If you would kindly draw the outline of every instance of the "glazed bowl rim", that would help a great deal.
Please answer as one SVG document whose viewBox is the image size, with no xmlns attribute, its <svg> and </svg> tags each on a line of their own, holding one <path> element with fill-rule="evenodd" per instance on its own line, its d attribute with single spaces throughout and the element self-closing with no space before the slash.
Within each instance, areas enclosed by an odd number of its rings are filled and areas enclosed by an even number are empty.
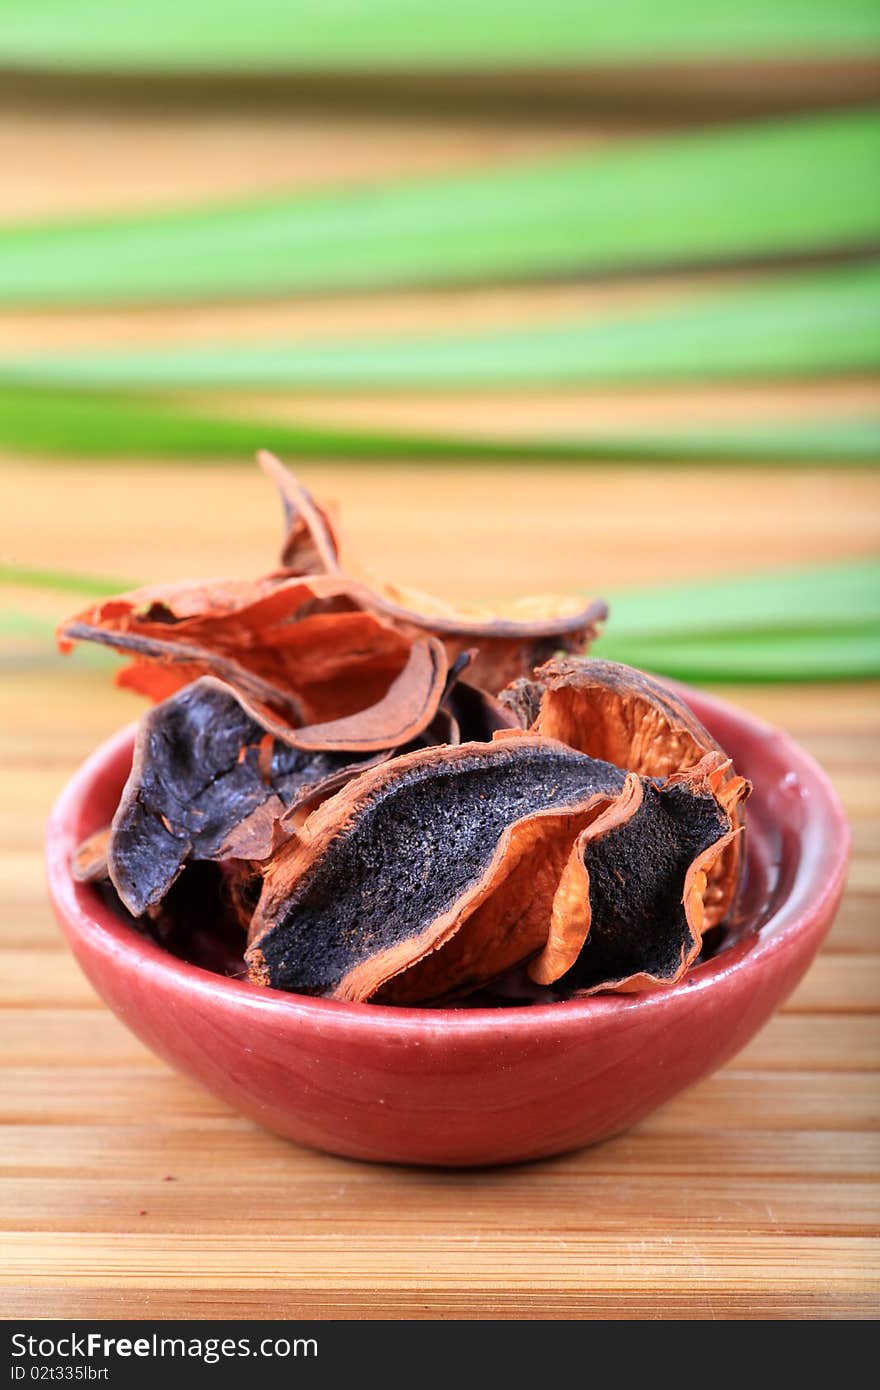
<svg viewBox="0 0 880 1390">
<path fill-rule="evenodd" d="M 717 982 L 758 969 L 814 923 L 841 890 L 849 856 L 849 827 L 838 797 L 825 772 L 788 734 L 712 695 L 666 679 L 711 727 L 715 714 L 782 751 L 789 773 L 807 783 L 815 794 L 798 803 L 805 806 L 803 825 L 794 832 L 812 853 L 801 856 L 790 891 L 756 933 L 750 933 L 688 971 L 678 984 L 637 993 L 610 993 L 529 1006 L 452 1008 L 351 1003 L 282 992 L 223 976 L 184 961 L 134 931 L 93 894 L 91 887 L 74 882 L 69 862 L 78 840 L 77 830 L 99 780 L 133 743 L 136 723 L 130 724 L 99 745 L 74 773 L 57 798 L 46 826 L 46 860 L 50 894 L 71 945 L 82 944 L 122 969 L 135 967 L 155 984 L 179 996 L 196 994 L 236 1013 L 270 1015 L 282 1028 L 307 1018 L 325 1028 L 388 1034 L 531 1034 L 585 1026 L 632 1011 L 670 1008 L 683 996 L 710 992 Z"/>
</svg>

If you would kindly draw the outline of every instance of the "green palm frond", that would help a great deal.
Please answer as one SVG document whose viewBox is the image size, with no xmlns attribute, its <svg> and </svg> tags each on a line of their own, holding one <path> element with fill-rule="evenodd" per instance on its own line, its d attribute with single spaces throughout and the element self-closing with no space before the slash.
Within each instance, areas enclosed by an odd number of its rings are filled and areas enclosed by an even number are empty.
<svg viewBox="0 0 880 1390">
<path fill-rule="evenodd" d="M 681 266 L 865 248 L 880 243 L 880 114 L 870 111 L 753 124 L 643 140 L 609 151 L 590 151 L 465 174 L 412 178 L 383 185 L 268 197 L 227 205 L 0 228 L 0 302 L 45 304 L 146 302 L 415 285 L 465 284 L 527 277 L 590 274 L 673 265 Z"/>
<path fill-rule="evenodd" d="M 164 397 L 0 386 L 0 447 L 13 457 L 20 452 L 61 458 L 183 460 L 242 461 L 263 445 L 290 459 L 337 459 L 355 462 L 462 464 L 603 463 L 722 463 L 745 466 L 767 464 L 875 466 L 880 462 L 880 416 L 784 420 L 722 425 L 686 431 L 644 427 L 639 431 L 597 431 L 590 435 L 517 438 L 485 435 L 417 434 L 390 429 L 345 429 L 330 425 L 226 417 L 193 412 Z"/>
<path fill-rule="evenodd" d="M 860 372 L 880 369 L 880 262 L 773 278 L 751 286 L 708 293 L 695 302 L 666 306 L 599 321 L 573 321 L 439 337 L 368 338 L 315 344 L 217 345 L 61 355 L 0 362 L 0 381 L 41 385 L 173 389 L 217 387 L 310 388 L 493 387 L 723 379 Z"/>
<path fill-rule="evenodd" d="M 215 72 L 438 68 L 484 68 L 496 65 L 559 66 L 721 56 L 840 55 L 880 47 L 880 21 L 872 0 L 739 0 L 735 6 L 715 0 L 678 0 L 666 6 L 643 0 L 620 0 L 614 5 L 587 0 L 445 0 L 444 5 L 427 7 L 419 0 L 339 0 L 248 0 L 153 0 L 148 7 L 120 4 L 115 0 L 5 0 L 0 10 L 0 64 L 64 71 Z"/>
</svg>

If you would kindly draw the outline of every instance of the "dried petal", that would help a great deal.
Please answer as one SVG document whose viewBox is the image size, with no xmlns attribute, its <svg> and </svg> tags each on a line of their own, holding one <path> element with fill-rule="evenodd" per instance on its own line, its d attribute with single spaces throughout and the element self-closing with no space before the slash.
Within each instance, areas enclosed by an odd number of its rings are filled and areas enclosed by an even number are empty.
<svg viewBox="0 0 880 1390">
<path fill-rule="evenodd" d="M 579 833 L 559 884 L 547 946 L 528 968 L 531 978 L 542 985 L 559 981 L 560 990 L 587 994 L 602 990 L 637 990 L 676 982 L 699 953 L 706 921 L 704 905 L 708 871 L 739 833 L 717 793 L 729 766 L 720 754 L 710 753 L 692 770 L 672 776 L 662 785 L 630 773 L 620 801 Z"/>
<path fill-rule="evenodd" d="M 235 857 L 257 861 L 267 858 L 278 844 L 277 825 L 282 814 L 300 792 L 355 761 L 351 753 L 314 752 L 275 742 L 267 768 L 263 750 L 266 730 L 250 716 L 230 687 L 206 676 L 145 714 L 136 738 L 133 765 L 114 818 L 108 857 L 110 876 L 124 904 L 135 917 L 161 902 L 188 860 L 218 860 Z"/>
<path fill-rule="evenodd" d="M 320 575 L 308 580 L 277 575 L 248 584 L 223 581 L 194 585 L 185 584 L 137 590 L 91 607 L 59 628 L 59 645 L 67 651 L 75 640 L 99 640 L 98 629 L 106 635 L 103 640 L 119 650 L 135 650 L 136 663 L 120 672 L 116 682 L 160 700 L 202 674 L 214 674 L 286 714 L 285 700 L 297 710 L 299 723 L 339 719 L 378 702 L 406 665 L 411 644 L 392 625 L 359 608 L 344 578 Z M 243 670 L 262 685 L 262 694 L 244 684 Z M 134 638 L 171 646 L 136 644 Z"/>
<path fill-rule="evenodd" d="M 375 1003 L 408 1004 L 437 1000 L 451 993 L 465 994 L 533 956 L 545 945 L 558 886 L 574 838 L 610 806 L 616 806 L 619 799 L 604 789 L 585 795 L 577 810 L 537 812 L 514 823 L 502 833 L 492 864 L 490 890 L 452 935 L 444 936 L 426 955 L 382 986 L 372 997 Z M 594 764 L 595 783 L 619 781 L 607 764 Z"/>
<path fill-rule="evenodd" d="M 261 450 L 258 461 L 279 489 L 289 530 L 280 563 L 291 570 L 291 525 L 300 539 L 305 528 L 323 570 L 343 572 L 348 578 L 350 595 L 362 607 L 388 620 L 411 641 L 430 633 L 444 641 L 451 664 L 468 647 L 476 645 L 471 681 L 493 693 L 560 649 L 572 652 L 584 652 L 607 614 L 607 606 L 599 599 L 586 603 L 578 596 L 540 596 L 511 600 L 501 611 L 477 605 L 454 606 L 420 591 L 379 580 L 367 570 L 355 564 L 325 510 L 317 506 L 296 478 L 275 456 Z M 294 554 L 294 564 L 302 564 L 302 550 L 298 541 Z"/>
<path fill-rule="evenodd" d="M 597 796 L 620 791 L 625 774 L 542 738 L 523 738 L 418 751 L 365 773 L 311 816 L 295 841 L 283 847 L 267 868 L 263 894 L 252 925 L 247 959 L 252 979 L 263 985 L 344 999 L 369 1000 L 384 983 L 448 943 L 506 881 L 527 856 L 537 860 L 549 841 L 570 839 L 591 812 Z M 520 959 L 538 949 L 546 938 L 547 920 L 520 925 L 524 905 L 519 891 L 505 894 L 505 906 L 489 919 L 476 919 L 479 941 L 477 973 L 483 979 L 503 968 L 513 953 Z M 444 992 L 458 983 L 457 979 L 431 980 L 431 990 Z M 487 921 L 495 934 L 499 955 L 492 957 Z"/>
<path fill-rule="evenodd" d="M 645 673 L 622 664 L 595 659 L 558 658 L 548 662 L 535 672 L 534 681 L 522 681 L 500 695 L 500 702 L 523 716 L 532 715 L 524 727 L 645 776 L 664 777 L 695 764 L 709 751 L 718 751 L 717 743 L 677 694 Z"/>
<path fill-rule="evenodd" d="M 111 835 L 111 827 L 107 826 L 96 831 L 82 842 L 72 858 L 71 869 L 74 879 L 81 883 L 99 882 L 109 877 L 107 858 Z"/>
<path fill-rule="evenodd" d="M 530 732 L 561 741 L 593 757 L 603 759 L 643 776 L 662 779 L 695 766 L 710 752 L 721 753 L 717 743 L 676 692 L 637 669 L 596 659 L 563 658 L 550 661 L 535 672 L 534 680 L 520 680 L 501 693 L 499 700 Z M 712 869 L 705 905 L 708 926 L 721 921 L 729 909 L 739 880 L 741 864 L 741 839 L 736 837 Z M 736 807 L 748 789 L 728 764 L 719 794 L 728 800 L 733 829 L 741 823 Z"/>
<path fill-rule="evenodd" d="M 558 649 L 584 651 L 607 612 L 603 602 L 560 597 L 519 599 L 500 612 L 480 607 L 456 608 L 424 594 L 377 581 L 342 564 L 339 536 L 328 514 L 274 456 L 261 451 L 259 462 L 281 491 L 287 530 L 281 557 L 283 571 L 251 582 L 223 580 L 146 588 L 118 596 L 84 610 L 58 631 L 63 651 L 75 640 L 95 640 L 94 631 L 181 643 L 199 651 L 194 664 L 171 660 L 159 647 L 142 650 L 133 664 L 118 675 L 118 683 L 160 699 L 201 674 L 221 674 L 215 660 L 233 661 L 259 679 L 297 699 L 304 709 L 300 723 L 342 718 L 379 699 L 404 666 L 408 649 L 416 640 L 437 636 L 444 644 L 450 664 L 475 643 L 478 647 L 472 671 L 473 682 L 494 693 Z"/>
<path fill-rule="evenodd" d="M 172 682 L 169 693 L 209 673 L 258 705 L 275 709 L 277 714 L 284 711 L 294 727 L 303 722 L 302 706 L 296 696 L 271 684 L 251 672 L 234 660 L 193 644 L 154 638 L 135 632 L 114 632 L 72 621 L 63 629 L 65 639 L 71 641 L 88 641 L 111 648 L 122 653 L 132 653 L 145 662 L 147 671 L 154 673 L 158 664 L 168 674 Z"/>
<path fill-rule="evenodd" d="M 478 647 L 471 673 L 472 681 L 493 694 L 560 649 L 577 654 L 586 650 L 607 615 L 607 607 L 601 599 L 588 601 L 556 596 L 539 596 L 510 602 L 503 613 L 481 607 L 453 608 L 415 590 L 384 585 L 380 588 L 355 587 L 353 591 L 365 607 L 370 607 L 411 639 L 429 632 L 443 639 L 450 661 L 471 645 Z"/>
<path fill-rule="evenodd" d="M 446 688 L 447 666 L 444 648 L 436 638 L 414 642 L 403 670 L 392 683 L 385 695 L 372 706 L 341 718 L 291 730 L 274 718 L 272 710 L 260 702 L 244 701 L 261 723 L 283 741 L 302 749 L 360 752 L 376 752 L 406 744 L 423 732 L 435 717 Z"/>
</svg>

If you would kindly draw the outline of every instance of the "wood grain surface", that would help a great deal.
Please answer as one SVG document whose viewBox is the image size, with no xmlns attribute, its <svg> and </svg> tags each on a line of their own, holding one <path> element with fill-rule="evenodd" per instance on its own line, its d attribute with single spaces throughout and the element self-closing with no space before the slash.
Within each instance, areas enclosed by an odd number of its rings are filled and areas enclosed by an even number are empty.
<svg viewBox="0 0 880 1390">
<path fill-rule="evenodd" d="M 874 685 L 728 688 L 720 693 L 797 736 L 830 772 L 852 819 L 854 849 L 848 891 L 829 941 L 791 1001 L 739 1057 L 626 1134 L 591 1150 L 509 1170 L 448 1173 L 365 1165 L 307 1151 L 257 1129 L 151 1056 L 98 1002 L 63 945 L 44 894 L 41 835 L 52 798 L 94 745 L 137 714 L 139 703 L 110 685 L 109 666 L 53 657 L 42 638 L 11 631 L 2 639 L 0 695 L 0 1118 L 0 1306 L 6 1316 L 524 1318 L 871 1318 L 880 1311 L 878 1021 L 880 1001 L 880 693 Z M 597 591 L 864 555 L 879 548 L 880 486 L 870 473 L 796 470 L 323 467 L 303 461 L 309 483 L 342 501 L 360 551 L 390 575 L 456 597 L 574 588 Z M 109 130 L 85 111 L 68 130 L 24 110 L 6 163 L 3 218 L 173 200 L 186 187 L 197 197 L 318 178 L 334 158 L 346 177 L 507 157 L 526 145 L 523 131 L 412 124 L 402 140 L 337 121 L 319 129 L 273 118 L 261 155 L 261 128 L 177 113 L 168 126 L 134 113 Z M 265 569 L 281 531 L 273 500 L 252 467 L 93 463 L 1 458 L 0 562 L 145 580 Z M 316 333 L 345 324 L 527 321 L 532 313 L 583 307 L 588 291 L 547 285 L 531 291 L 146 311 L 138 314 L 12 314 L 0 320 L 0 341 L 42 346 L 287 331 L 292 322 Z M 525 396 L 341 399 L 338 418 L 497 428 L 508 413 L 520 430 L 656 408 L 651 393 L 544 393 Z M 663 393 L 663 418 L 840 412 L 876 397 L 876 382 L 838 382 Z M 43 620 L 60 618 L 77 600 L 7 586 L 1 606 Z M 650 296 L 699 293 L 702 286 L 677 281 L 613 286 L 595 294 L 647 303 Z M 251 396 L 223 407 L 258 414 L 264 403 Z M 536 136 L 532 148 L 571 138 L 569 130 Z M 308 418 L 308 401 L 275 404 Z"/>
</svg>

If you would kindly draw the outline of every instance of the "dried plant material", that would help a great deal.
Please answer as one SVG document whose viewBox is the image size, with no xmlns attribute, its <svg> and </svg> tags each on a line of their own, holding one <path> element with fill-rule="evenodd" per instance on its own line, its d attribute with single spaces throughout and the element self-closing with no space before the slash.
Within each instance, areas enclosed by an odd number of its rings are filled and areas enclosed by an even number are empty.
<svg viewBox="0 0 880 1390">
<path fill-rule="evenodd" d="M 500 702 L 531 732 L 559 740 L 580 751 L 646 777 L 663 778 L 695 766 L 710 752 L 721 753 L 722 749 L 676 692 L 642 672 L 620 664 L 596 659 L 561 658 L 552 660 L 535 672 L 534 680 L 519 680 L 499 695 Z M 714 866 L 705 898 L 707 926 L 720 921 L 730 907 L 739 877 L 741 841 L 736 837 Z M 728 766 L 720 792 L 729 805 L 733 828 L 740 824 L 737 806 L 745 794 L 745 785 Z"/>
<path fill-rule="evenodd" d="M 340 543 L 334 522 L 328 509 L 317 504 L 308 489 L 268 450 L 260 450 L 257 454 L 257 462 L 278 490 L 283 506 L 286 530 L 280 558 L 281 567 L 287 572 L 297 575 L 338 572 L 341 568 L 339 557 Z"/>
<path fill-rule="evenodd" d="M 107 857 L 112 832 L 111 827 L 107 826 L 100 829 L 89 836 L 76 850 L 71 863 L 72 874 L 76 881 L 82 883 L 98 882 L 106 879 L 109 875 Z"/>
<path fill-rule="evenodd" d="M 272 455 L 260 454 L 260 464 L 280 491 L 286 523 L 280 570 L 256 580 L 176 584 L 138 590 L 95 604 L 59 630 L 61 646 L 88 639 L 133 658 L 119 680 L 160 702 L 140 722 L 132 768 L 112 824 L 79 847 L 74 874 L 112 896 L 120 914 L 171 950 L 244 968 L 258 985 L 337 999 L 399 1005 L 423 1004 L 498 988 L 501 1002 L 553 987 L 554 996 L 658 987 L 677 981 L 701 950 L 702 934 L 728 911 L 740 877 L 740 804 L 749 787 L 679 696 L 640 671 L 579 656 L 605 612 L 600 601 L 526 599 L 502 609 L 462 608 L 373 579 L 350 562 L 334 517 Z M 200 882 L 219 904 L 216 942 L 203 918 L 188 923 Z"/>
<path fill-rule="evenodd" d="M 157 706 L 143 717 L 137 736 L 132 769 L 113 820 L 108 859 L 110 877 L 127 909 L 136 917 L 161 902 L 188 860 L 266 859 L 278 845 L 278 821 L 297 796 L 353 762 L 352 753 L 306 751 L 279 743 L 243 708 L 232 689 L 206 676 Z"/>
<path fill-rule="evenodd" d="M 411 639 L 429 632 L 443 639 L 450 661 L 471 645 L 478 648 L 471 672 L 472 680 L 493 694 L 559 650 L 582 654 L 597 635 L 608 611 L 604 601 L 554 596 L 538 596 L 510 601 L 502 611 L 475 606 L 454 608 L 415 590 L 385 585 L 380 592 L 358 587 L 357 593 L 365 605 L 371 607 Z"/>
<path fill-rule="evenodd" d="M 523 681 L 500 695 L 500 702 L 518 713 L 529 730 L 560 740 L 584 752 L 649 777 L 663 777 L 699 762 L 706 752 L 719 750 L 716 742 L 680 697 L 645 673 L 623 665 L 594 658 L 584 659 L 552 659 L 535 672 L 533 681 Z"/>
<path fill-rule="evenodd" d="M 77 640 L 100 641 L 134 653 L 135 661 L 117 676 L 118 683 L 160 700 L 200 675 L 213 674 L 286 716 L 291 706 L 295 724 L 341 719 L 379 701 L 403 669 L 412 644 L 432 638 L 442 641 L 451 666 L 465 650 L 473 649 L 472 682 L 494 693 L 561 648 L 574 653 L 585 650 L 608 611 L 602 601 L 552 597 L 515 600 L 499 612 L 480 607 L 456 608 L 421 593 L 372 580 L 342 560 L 340 535 L 327 512 L 274 456 L 262 451 L 258 460 L 281 494 L 286 529 L 280 571 L 250 582 L 223 580 L 155 586 L 125 593 L 91 606 L 59 628 L 59 645 L 66 651 Z M 263 695 L 248 690 L 243 671 L 263 685 Z"/>
<path fill-rule="evenodd" d="M 132 650 L 135 638 L 177 647 L 139 646 L 134 664 L 118 674 L 117 683 L 160 700 L 202 674 L 215 674 L 284 713 L 285 701 L 279 705 L 277 692 L 283 692 L 287 705 L 294 704 L 300 723 L 342 718 L 379 701 L 406 665 L 411 644 L 392 625 L 357 607 L 344 578 L 324 574 L 307 579 L 275 575 L 256 581 L 165 585 L 132 591 L 91 606 L 59 628 L 59 645 L 67 651 L 75 640 L 99 640 L 96 630 L 107 634 L 103 640 L 121 650 Z M 242 670 L 262 684 L 262 694 L 243 685 Z M 111 643 L 109 636 L 128 640 Z"/>
<path fill-rule="evenodd" d="M 529 978 L 537 984 L 548 985 L 555 983 L 577 960 L 590 931 L 592 916 L 589 876 L 584 868 L 584 855 L 586 845 L 603 837 L 632 818 L 643 804 L 643 780 L 634 774 L 626 774 L 622 790 L 619 795 L 599 808 L 599 812 L 567 843 L 565 860 L 558 864 L 553 885 L 554 891 L 547 915 L 547 934 L 539 955 L 530 961 L 527 968 Z"/>
<path fill-rule="evenodd" d="M 443 740 L 447 742 L 491 742 L 497 732 L 514 727 L 514 720 L 510 711 L 488 692 L 473 684 L 470 680 L 457 679 L 444 697 L 443 705 L 454 722 L 459 737 Z"/>
<path fill-rule="evenodd" d="M 66 631 L 72 639 L 91 641 L 167 663 L 171 667 L 187 671 L 194 681 L 204 667 L 234 690 L 244 708 L 269 732 L 283 742 L 302 749 L 363 752 L 393 748 L 410 742 L 432 722 L 446 687 L 447 668 L 444 647 L 434 638 L 414 643 L 405 666 L 383 697 L 374 705 L 340 719 L 302 726 L 302 710 L 297 699 L 259 679 L 235 662 L 187 644 L 166 642 L 131 634 L 114 634 L 80 624 L 69 624 Z"/>
<path fill-rule="evenodd" d="M 261 450 L 257 460 L 280 492 L 287 531 L 280 559 L 283 568 L 299 574 L 304 557 L 313 557 L 325 573 L 344 573 L 349 583 L 349 594 L 361 607 L 389 621 L 411 641 L 430 633 L 443 639 L 451 664 L 467 648 L 475 647 L 471 678 L 477 684 L 494 693 L 557 651 L 584 652 L 607 614 L 607 606 L 599 599 L 586 603 L 578 596 L 540 596 L 511 600 L 500 610 L 478 605 L 454 606 L 416 589 L 402 587 L 380 580 L 354 562 L 327 510 L 318 506 L 296 478 L 273 454 Z"/>
<path fill-rule="evenodd" d="M 405 745 L 425 731 L 437 713 L 446 689 L 447 663 L 444 648 L 437 639 L 429 638 L 414 643 L 410 650 L 406 665 L 382 698 L 373 705 L 342 718 L 288 731 L 271 719 L 271 712 L 259 708 L 255 711 L 276 736 L 298 748 L 358 752 L 376 752 Z"/>
<path fill-rule="evenodd" d="M 525 824 L 543 816 L 587 815 L 596 795 L 620 790 L 625 774 L 542 738 L 524 738 L 419 751 L 367 772 L 314 813 L 297 837 L 268 864 L 263 894 L 252 924 L 247 959 L 251 978 L 263 985 L 350 1000 L 368 1000 L 388 981 L 446 943 L 503 884 L 525 854 L 538 855 L 545 838 L 541 827 Z M 522 905 L 511 899 L 498 955 L 508 961 L 510 935 Z M 503 967 L 489 957 L 487 941 L 480 946 L 480 974 L 486 979 Z M 546 938 L 546 922 L 536 940 L 530 930 L 526 955 Z M 431 985 L 442 992 L 458 983 L 451 979 Z"/>
<path fill-rule="evenodd" d="M 542 811 L 519 820 L 502 832 L 485 882 L 488 890 L 452 933 L 444 934 L 430 951 L 381 987 L 372 997 L 375 1003 L 408 1004 L 431 1002 L 453 994 L 462 997 L 534 956 L 546 943 L 551 916 L 572 843 L 591 822 L 616 808 L 620 799 L 611 789 L 624 778 L 619 770 L 595 761 L 587 779 L 597 790 L 585 794 L 578 807 L 564 812 Z"/>
<path fill-rule="evenodd" d="M 134 920 L 134 926 L 171 954 L 191 964 L 220 975 L 244 978 L 243 952 L 246 942 L 246 929 L 242 920 L 242 911 L 253 912 L 248 902 L 255 876 L 247 865 L 194 861 L 189 861 L 159 906 L 149 908 L 143 917 Z M 111 885 L 107 885 L 108 890 L 118 899 Z"/>
<path fill-rule="evenodd" d="M 105 646 L 124 654 L 133 654 L 142 664 L 141 668 L 151 683 L 149 693 L 161 700 L 203 675 L 210 674 L 236 690 L 241 696 L 265 707 L 273 707 L 277 716 L 285 710 L 294 728 L 303 721 L 302 705 L 296 696 L 260 678 L 236 661 L 194 644 L 150 637 L 137 632 L 116 632 L 78 622 L 69 622 L 63 629 L 64 641 L 86 641 Z"/>
<path fill-rule="evenodd" d="M 601 990 L 631 991 L 675 983 L 698 955 L 707 923 L 705 908 L 707 877 L 714 863 L 739 834 L 732 821 L 732 806 L 723 804 L 718 795 L 729 766 L 722 754 L 709 753 L 694 770 L 674 774 L 662 785 L 630 773 L 622 799 L 624 814 L 599 816 L 578 835 L 559 883 L 547 946 L 528 968 L 531 978 L 541 984 L 556 983 L 563 992 L 592 993 Z"/>
</svg>

